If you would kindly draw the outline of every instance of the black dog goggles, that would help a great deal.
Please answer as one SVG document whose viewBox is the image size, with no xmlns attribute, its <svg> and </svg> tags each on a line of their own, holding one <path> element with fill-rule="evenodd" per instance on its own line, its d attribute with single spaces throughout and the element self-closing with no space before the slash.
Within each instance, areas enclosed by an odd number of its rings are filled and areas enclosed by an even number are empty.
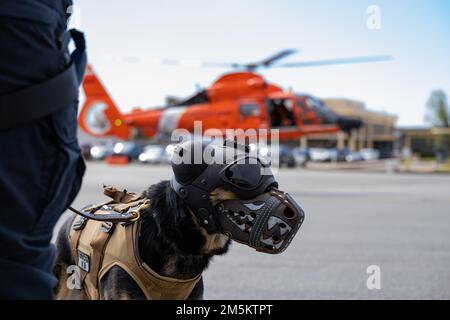
<svg viewBox="0 0 450 320">
<path fill-rule="evenodd" d="M 263 165 L 258 158 L 248 157 L 243 157 L 227 165 L 221 170 L 219 176 L 221 181 L 216 181 L 218 185 L 223 187 L 228 190 L 232 191 L 241 198 L 250 198 L 267 190 L 271 187 L 277 187 L 278 185 L 269 167 Z"/>
</svg>

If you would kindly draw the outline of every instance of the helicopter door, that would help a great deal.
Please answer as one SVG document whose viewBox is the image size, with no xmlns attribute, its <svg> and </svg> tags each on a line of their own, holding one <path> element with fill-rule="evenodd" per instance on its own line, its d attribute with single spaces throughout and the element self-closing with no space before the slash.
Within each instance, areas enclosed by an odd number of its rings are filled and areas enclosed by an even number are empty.
<svg viewBox="0 0 450 320">
<path fill-rule="evenodd" d="M 269 114 L 270 124 L 272 128 L 289 129 L 297 128 L 297 123 L 294 111 L 294 101 L 291 99 L 269 99 L 267 103 L 268 113 Z"/>
</svg>

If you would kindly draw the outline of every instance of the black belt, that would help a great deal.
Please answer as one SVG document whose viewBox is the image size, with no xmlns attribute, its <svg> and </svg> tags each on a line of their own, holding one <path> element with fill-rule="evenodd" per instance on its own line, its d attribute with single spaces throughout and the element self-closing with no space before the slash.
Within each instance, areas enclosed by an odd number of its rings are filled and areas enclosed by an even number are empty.
<svg viewBox="0 0 450 320">
<path fill-rule="evenodd" d="M 70 105 L 78 99 L 78 83 L 75 68 L 75 64 L 72 62 L 71 66 L 63 72 L 55 77 L 42 83 L 28 87 L 4 96 L 0 97 L 0 130 L 6 130 L 16 126 L 21 125 L 46 116 L 57 111 L 62 108 Z"/>
<path fill-rule="evenodd" d="M 81 32 L 71 30 L 72 35 L 77 49 L 72 54 L 72 63 L 66 70 L 54 77 L 46 81 L 11 93 L 0 97 L 0 130 L 6 130 L 44 117 L 73 104 L 78 98 L 79 91 L 78 89 L 83 77 L 86 66 L 86 59 L 84 38 Z"/>
</svg>

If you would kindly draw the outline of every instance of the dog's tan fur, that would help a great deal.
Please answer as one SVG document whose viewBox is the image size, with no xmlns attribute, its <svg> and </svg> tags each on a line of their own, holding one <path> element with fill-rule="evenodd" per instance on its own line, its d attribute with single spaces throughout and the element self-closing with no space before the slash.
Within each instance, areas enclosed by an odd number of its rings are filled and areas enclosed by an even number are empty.
<svg viewBox="0 0 450 320">
<path fill-rule="evenodd" d="M 199 225 L 197 220 L 194 216 L 194 221 L 204 237 L 207 239 L 204 248 L 204 253 L 208 253 L 213 251 L 224 247 L 229 239 L 227 235 L 221 234 L 211 234 L 213 235 L 208 234 L 204 228 Z M 233 192 L 225 190 L 222 188 L 217 188 L 211 192 L 210 196 L 213 206 L 217 204 L 222 201 L 228 200 L 237 199 L 237 197 Z"/>
</svg>

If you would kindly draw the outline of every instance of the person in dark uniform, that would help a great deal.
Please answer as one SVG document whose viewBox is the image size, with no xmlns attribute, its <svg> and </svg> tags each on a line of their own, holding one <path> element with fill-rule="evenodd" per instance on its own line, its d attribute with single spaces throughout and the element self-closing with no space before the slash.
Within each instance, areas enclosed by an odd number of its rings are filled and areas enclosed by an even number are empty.
<svg viewBox="0 0 450 320">
<path fill-rule="evenodd" d="M 67 8 L 72 4 L 72 0 L 0 0 L 0 202 L 0 299 L 52 299 L 56 280 L 51 271 L 55 253 L 51 240 L 54 227 L 58 219 L 78 193 L 85 167 L 77 140 L 77 115 L 78 101 L 73 86 L 63 85 L 57 76 L 64 73 L 73 63 L 67 48 Z M 58 89 L 48 94 L 38 85 L 57 79 L 51 85 Z M 29 88 L 37 88 L 31 95 Z M 24 103 L 21 99 L 22 95 L 27 97 Z M 67 103 L 60 102 L 68 96 Z"/>
</svg>

